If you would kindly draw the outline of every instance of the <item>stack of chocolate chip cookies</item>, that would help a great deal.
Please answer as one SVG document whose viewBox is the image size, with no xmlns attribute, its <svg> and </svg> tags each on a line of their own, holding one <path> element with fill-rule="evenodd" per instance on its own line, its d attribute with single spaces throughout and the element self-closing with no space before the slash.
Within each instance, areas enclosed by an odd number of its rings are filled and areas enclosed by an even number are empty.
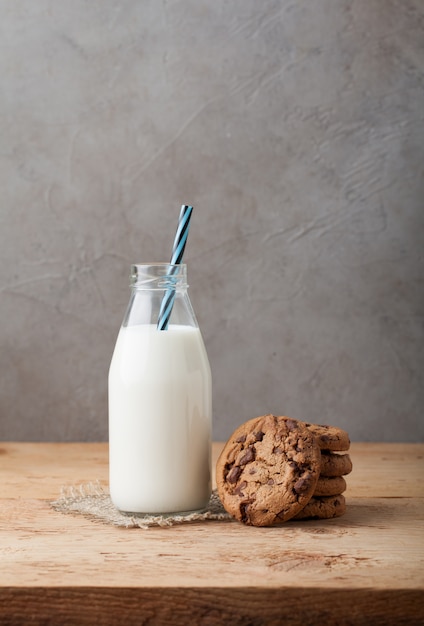
<svg viewBox="0 0 424 626">
<path fill-rule="evenodd" d="M 284 416 L 264 415 L 248 421 L 237 428 L 225 445 L 217 463 L 216 474 L 218 494 L 227 512 L 240 521 L 249 525 L 262 526 L 272 525 L 292 519 L 296 520 L 313 518 L 326 519 L 343 515 L 346 508 L 345 499 L 342 494 L 346 488 L 345 476 L 351 471 L 352 465 L 349 454 L 339 454 L 349 449 L 350 443 L 348 434 L 339 428 L 306 423 Z"/>
</svg>

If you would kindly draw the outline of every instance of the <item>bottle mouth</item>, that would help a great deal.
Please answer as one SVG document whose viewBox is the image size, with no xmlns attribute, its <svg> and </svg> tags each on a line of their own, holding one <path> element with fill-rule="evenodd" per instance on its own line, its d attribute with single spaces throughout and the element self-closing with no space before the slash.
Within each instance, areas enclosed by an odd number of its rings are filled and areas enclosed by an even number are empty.
<svg viewBox="0 0 424 626">
<path fill-rule="evenodd" d="M 135 264 L 131 265 L 130 286 L 136 289 L 171 289 L 184 288 L 188 287 L 187 282 L 187 269 L 186 264 L 154 263 L 145 263 L 141 264 Z"/>
</svg>

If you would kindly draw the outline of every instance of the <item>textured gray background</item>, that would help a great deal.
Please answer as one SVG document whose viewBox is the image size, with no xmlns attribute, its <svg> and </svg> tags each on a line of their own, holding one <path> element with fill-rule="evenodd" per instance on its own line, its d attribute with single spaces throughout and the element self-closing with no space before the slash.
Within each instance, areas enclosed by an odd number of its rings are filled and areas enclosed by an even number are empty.
<svg viewBox="0 0 424 626">
<path fill-rule="evenodd" d="M 195 205 L 186 257 L 192 298 L 210 358 L 214 382 L 214 436 L 225 439 L 239 422 L 266 412 L 284 413 L 298 418 L 340 424 L 357 440 L 424 440 L 423 321 L 424 4 L 422 0 L 210 1 L 0 0 L 1 141 L 0 146 L 0 438 L 12 440 L 105 440 L 107 436 L 107 372 L 118 329 L 127 304 L 129 267 L 132 262 L 169 259 L 180 203 Z"/>
</svg>

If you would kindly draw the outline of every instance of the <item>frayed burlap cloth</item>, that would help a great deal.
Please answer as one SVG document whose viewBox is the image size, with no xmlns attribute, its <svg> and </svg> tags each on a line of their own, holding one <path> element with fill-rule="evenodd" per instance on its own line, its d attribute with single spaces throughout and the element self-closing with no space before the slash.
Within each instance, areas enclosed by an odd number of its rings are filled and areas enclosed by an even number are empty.
<svg viewBox="0 0 424 626">
<path fill-rule="evenodd" d="M 163 514 L 159 515 L 145 514 L 129 514 L 118 511 L 113 504 L 107 491 L 98 483 L 89 483 L 74 487 L 64 487 L 60 497 L 50 504 L 57 511 L 64 513 L 73 513 L 85 515 L 107 524 L 129 528 L 137 528 L 147 529 L 153 526 L 159 526 L 163 527 L 172 525 L 210 520 L 227 520 L 231 518 L 222 505 L 215 490 L 212 494 L 208 505 L 204 510 L 182 514 Z"/>
</svg>

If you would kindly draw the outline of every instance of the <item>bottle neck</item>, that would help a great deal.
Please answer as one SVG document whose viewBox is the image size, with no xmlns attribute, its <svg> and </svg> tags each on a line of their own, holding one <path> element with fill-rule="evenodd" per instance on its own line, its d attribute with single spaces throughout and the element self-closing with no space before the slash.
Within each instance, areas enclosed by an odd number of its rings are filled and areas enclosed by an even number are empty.
<svg viewBox="0 0 424 626">
<path fill-rule="evenodd" d="M 135 264 L 131 266 L 131 298 L 123 322 L 123 326 L 144 325 L 148 324 L 163 328 L 159 321 L 167 320 L 169 326 L 187 326 L 198 327 L 195 315 L 188 296 L 187 271 L 185 264 L 175 265 L 165 263 Z M 168 311 L 169 301 L 172 303 Z"/>
<path fill-rule="evenodd" d="M 171 289 L 176 290 L 185 290 L 188 288 L 187 279 L 187 269 L 185 264 L 176 265 L 167 263 L 153 263 L 151 264 L 135 264 L 131 266 L 130 284 L 133 291 L 144 290 L 158 290 L 162 291 Z"/>
</svg>

